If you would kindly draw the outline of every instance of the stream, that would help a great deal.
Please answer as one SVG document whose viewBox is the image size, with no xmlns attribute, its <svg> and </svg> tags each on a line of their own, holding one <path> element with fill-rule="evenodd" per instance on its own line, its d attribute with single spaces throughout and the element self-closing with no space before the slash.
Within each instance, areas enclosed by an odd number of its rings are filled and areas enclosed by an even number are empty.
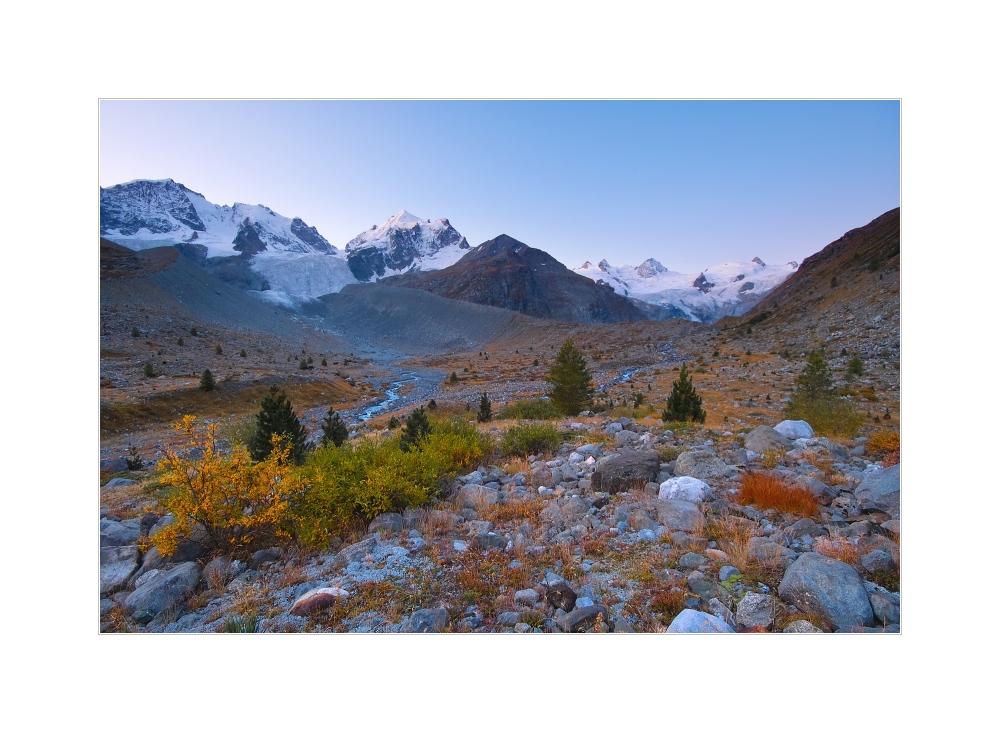
<svg viewBox="0 0 1000 733">
<path fill-rule="evenodd" d="M 392 382 L 386 391 L 386 396 L 378 402 L 365 408 L 357 414 L 357 419 L 362 422 L 366 422 L 379 413 L 385 410 L 391 405 L 396 402 L 401 398 L 400 391 L 405 384 L 414 384 L 420 381 L 420 378 L 415 371 L 406 371 L 401 374 L 399 379 Z"/>
</svg>

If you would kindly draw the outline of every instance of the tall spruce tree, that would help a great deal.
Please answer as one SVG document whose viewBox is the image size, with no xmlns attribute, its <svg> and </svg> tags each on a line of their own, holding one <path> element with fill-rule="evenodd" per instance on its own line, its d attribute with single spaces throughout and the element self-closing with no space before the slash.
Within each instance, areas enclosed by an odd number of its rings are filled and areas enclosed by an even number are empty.
<svg viewBox="0 0 1000 733">
<path fill-rule="evenodd" d="M 261 408 L 256 417 L 256 427 L 249 445 L 251 456 L 256 461 L 261 461 L 269 455 L 272 449 L 271 439 L 272 435 L 279 435 L 291 445 L 290 457 L 296 462 L 300 462 L 304 456 L 306 447 L 306 432 L 297 418 L 285 393 L 276 386 L 272 386 L 261 402 Z"/>
<path fill-rule="evenodd" d="M 199 388 L 205 391 L 210 391 L 214 389 L 216 384 L 213 375 L 209 369 L 205 369 L 200 379 Z"/>
<path fill-rule="evenodd" d="M 488 394 L 484 392 L 482 395 L 477 416 L 477 421 L 484 423 L 492 421 L 492 413 L 491 404 L 488 398 Z"/>
<path fill-rule="evenodd" d="M 663 422 L 678 421 L 688 421 L 704 423 L 707 415 L 702 408 L 701 398 L 697 394 L 687 370 L 685 362 L 681 368 L 678 379 L 672 383 L 672 391 L 668 398 L 667 409 L 663 411 L 662 418 Z"/>
<path fill-rule="evenodd" d="M 349 434 L 346 426 L 338 414 L 330 407 L 327 414 L 321 424 L 322 431 L 321 444 L 326 445 L 331 443 L 338 448 L 345 442 Z"/>
<path fill-rule="evenodd" d="M 415 446 L 432 431 L 425 409 L 421 407 L 415 409 L 407 416 L 405 425 L 400 435 L 400 446 L 404 451 L 408 451 Z"/>
<path fill-rule="evenodd" d="M 548 395 L 557 409 L 564 415 L 574 416 L 591 406 L 594 392 L 590 373 L 586 367 L 584 356 L 575 347 L 571 339 L 566 339 L 557 355 L 548 376 L 552 388 Z"/>
</svg>

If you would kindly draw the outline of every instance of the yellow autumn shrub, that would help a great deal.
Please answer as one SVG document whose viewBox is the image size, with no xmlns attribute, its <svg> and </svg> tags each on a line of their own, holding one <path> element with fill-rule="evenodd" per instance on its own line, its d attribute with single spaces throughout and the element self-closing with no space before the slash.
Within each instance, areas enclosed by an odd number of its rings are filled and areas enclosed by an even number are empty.
<svg viewBox="0 0 1000 733">
<path fill-rule="evenodd" d="M 867 442 L 867 451 L 872 455 L 881 457 L 891 453 L 900 451 L 900 432 L 893 430 L 879 430 L 871 435 Z"/>
<path fill-rule="evenodd" d="M 216 444 L 217 424 L 207 425 L 203 431 L 196 430 L 196 417 L 186 414 L 174 428 L 186 435 L 188 446 L 199 456 L 187 459 L 171 449 L 159 464 L 163 483 L 171 487 L 162 503 L 163 507 L 174 515 L 174 521 L 150 539 L 162 554 L 169 555 L 175 551 L 180 540 L 191 536 L 196 524 L 204 527 L 210 548 L 233 554 L 246 554 L 261 546 L 289 537 L 289 503 L 301 495 L 306 482 L 293 474 L 289 459 L 290 447 L 278 436 L 272 437 L 275 447 L 265 460 L 254 464 L 246 447 L 237 443 L 228 455 L 220 454 Z"/>
</svg>

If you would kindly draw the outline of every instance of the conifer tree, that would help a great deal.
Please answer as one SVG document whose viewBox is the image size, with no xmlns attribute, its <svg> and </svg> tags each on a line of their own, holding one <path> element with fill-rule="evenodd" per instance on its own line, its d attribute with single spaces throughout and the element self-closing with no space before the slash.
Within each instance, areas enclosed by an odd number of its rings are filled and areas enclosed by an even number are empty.
<svg viewBox="0 0 1000 733">
<path fill-rule="evenodd" d="M 453 384 L 458 383 L 459 379 L 455 371 L 453 371 L 450 376 L 448 380 L 450 384 Z"/>
<path fill-rule="evenodd" d="M 566 416 L 574 416 L 591 406 L 594 392 L 590 373 L 587 369 L 583 354 L 576 349 L 571 339 L 566 339 L 556 357 L 548 376 L 552 388 L 548 395 L 557 409 Z"/>
<path fill-rule="evenodd" d="M 271 435 L 280 435 L 291 447 L 290 457 L 297 462 L 301 461 L 305 452 L 306 431 L 299 422 L 285 393 L 276 386 L 272 386 L 261 402 L 261 408 L 256 417 L 256 428 L 248 446 L 254 461 L 263 461 L 271 452 L 272 448 Z"/>
<path fill-rule="evenodd" d="M 835 396 L 832 377 L 831 373 L 827 365 L 822 351 L 816 350 L 810 353 L 804 371 L 796 377 L 796 387 L 794 392 L 793 399 L 797 397 L 808 402 L 821 401 Z"/>
<path fill-rule="evenodd" d="M 663 411 L 661 418 L 664 422 L 675 421 L 688 421 L 704 423 L 707 415 L 702 408 L 701 398 L 697 394 L 687 370 L 686 363 L 683 363 L 677 380 L 672 383 L 672 391 L 668 398 L 667 409 Z"/>
<path fill-rule="evenodd" d="M 859 356 L 855 355 L 849 362 L 847 366 L 847 374 L 850 376 L 859 376 L 863 374 L 864 370 L 864 364 L 862 360 Z"/>
<path fill-rule="evenodd" d="M 418 443 L 431 432 L 431 427 L 425 409 L 421 407 L 415 409 L 407 416 L 405 425 L 400 436 L 400 446 L 404 451 L 408 451 Z"/>
<path fill-rule="evenodd" d="M 477 421 L 485 423 L 492 421 L 492 413 L 491 404 L 485 391 L 482 395 L 477 416 Z"/>
<path fill-rule="evenodd" d="M 214 377 L 209 369 L 205 369 L 200 379 L 199 388 L 205 391 L 210 391 L 214 389 L 215 385 Z"/>
<path fill-rule="evenodd" d="M 348 430 L 338 413 L 334 412 L 331 406 L 327 414 L 321 424 L 322 431 L 321 444 L 326 445 L 330 443 L 339 448 L 348 438 Z"/>
</svg>

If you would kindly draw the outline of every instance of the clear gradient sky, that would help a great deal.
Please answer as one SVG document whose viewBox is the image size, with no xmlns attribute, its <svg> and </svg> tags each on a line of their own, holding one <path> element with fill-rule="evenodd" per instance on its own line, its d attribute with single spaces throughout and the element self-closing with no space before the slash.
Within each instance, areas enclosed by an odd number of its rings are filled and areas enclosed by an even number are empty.
<svg viewBox="0 0 1000 733">
<path fill-rule="evenodd" d="M 301 102 L 105 101 L 100 104 L 100 186 L 138 179 L 174 178 L 217 204 L 265 204 L 283 216 L 299 216 L 340 249 L 357 234 L 402 209 L 425 219 L 445 218 L 474 245 L 503 233 L 546 251 L 570 267 L 607 258 L 612 265 L 637 264 L 651 256 L 674 271 L 696 272 L 716 264 L 760 257 L 770 264 L 803 259 L 850 230 L 900 204 L 900 110 L 898 102 L 512 102 L 305 101 Z"/>
</svg>

